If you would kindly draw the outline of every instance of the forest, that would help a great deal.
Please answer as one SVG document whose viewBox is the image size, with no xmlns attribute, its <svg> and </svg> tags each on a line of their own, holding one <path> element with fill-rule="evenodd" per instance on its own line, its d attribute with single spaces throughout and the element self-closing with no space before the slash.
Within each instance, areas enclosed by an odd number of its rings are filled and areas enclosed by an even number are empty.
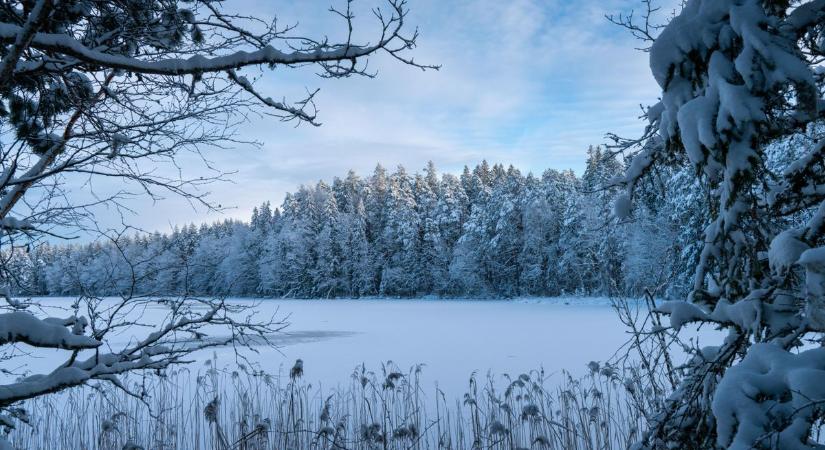
<svg viewBox="0 0 825 450">
<path fill-rule="evenodd" d="M 648 199 L 639 207 L 635 219 L 616 223 L 613 205 L 617 190 L 606 187 L 624 168 L 620 159 L 598 146 L 590 147 L 584 175 L 549 169 L 539 176 L 484 161 L 472 169 L 465 167 L 461 175 L 439 174 L 431 161 L 421 173 L 410 174 L 400 165 L 392 174 L 379 165 L 368 178 L 349 172 L 345 177 L 302 187 L 286 196 L 281 206 L 273 209 L 268 202 L 254 209 L 249 222 L 230 220 L 210 224 L 184 226 L 169 234 L 142 233 L 110 235 L 90 243 L 71 245 L 46 243 L 7 255 L 20 278 L 11 281 L 18 291 L 29 295 L 74 295 L 91 292 L 103 295 L 119 295 L 132 288 L 143 294 L 177 294 L 322 298 L 443 296 L 448 297 L 490 297 L 642 294 L 647 287 L 668 284 L 659 295 L 679 295 L 687 282 L 687 269 L 697 256 L 692 242 L 701 231 L 702 217 L 681 198 L 653 190 L 667 185 L 670 190 L 699 193 L 689 179 L 676 171 L 666 183 L 651 181 Z M 692 228 L 681 226 L 691 220 Z"/>
</svg>

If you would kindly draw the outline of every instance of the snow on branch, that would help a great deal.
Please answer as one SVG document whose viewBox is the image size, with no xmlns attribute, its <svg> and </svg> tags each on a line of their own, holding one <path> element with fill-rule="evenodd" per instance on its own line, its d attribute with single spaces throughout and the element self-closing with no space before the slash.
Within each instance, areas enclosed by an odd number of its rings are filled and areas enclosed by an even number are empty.
<svg viewBox="0 0 825 450">
<path fill-rule="evenodd" d="M 281 320 L 254 318 L 248 305 L 230 305 L 221 300 L 210 300 L 190 298 L 170 299 L 167 304 L 170 310 L 167 320 L 154 331 L 113 351 L 105 352 L 99 350 L 111 332 L 138 325 L 135 318 L 130 319 L 127 312 L 133 312 L 144 300 L 126 298 L 112 304 L 110 300 L 89 300 L 88 309 L 93 318 L 90 323 L 83 318 L 71 317 L 67 319 L 39 319 L 30 313 L 19 311 L 0 315 L 0 346 L 18 342 L 44 348 L 54 348 L 73 351 L 72 356 L 49 373 L 31 375 L 0 387 L 0 408 L 6 408 L 19 401 L 82 385 L 92 380 L 108 381 L 121 388 L 117 376 L 137 371 L 164 369 L 172 365 L 186 363 L 186 357 L 199 350 L 233 344 L 240 348 L 269 342 L 269 337 L 286 326 Z M 98 349 L 95 353 L 84 359 L 77 359 L 78 351 L 85 349 Z M 207 330 L 229 332 L 226 336 L 207 339 Z M 91 327 L 91 337 L 81 334 L 87 326 Z M 195 339 L 185 339 L 186 334 Z"/>
<path fill-rule="evenodd" d="M 39 319 L 29 312 L 21 311 L 0 314 L 0 346 L 15 343 L 25 343 L 37 347 L 70 350 L 92 349 L 101 345 L 100 341 L 84 335 L 70 331 L 67 327 L 83 323 L 83 319 L 71 318 L 66 320 L 48 319 Z M 82 327 L 75 327 L 75 331 L 82 331 Z"/>
<path fill-rule="evenodd" d="M 51 0 L 38 0 L 32 9 L 25 23 L 14 36 L 14 43 L 7 53 L 0 62 L 0 87 L 7 86 L 13 72 L 22 54 L 28 47 L 37 31 L 43 24 L 51 8 Z"/>
<path fill-rule="evenodd" d="M 253 65 L 271 65 L 326 64 L 336 62 L 356 60 L 383 50 L 408 64 L 423 68 L 436 68 L 436 66 L 421 65 L 400 56 L 400 52 L 414 46 L 416 34 L 409 38 L 402 37 L 406 2 L 401 0 L 389 0 L 393 14 L 386 19 L 380 12 L 375 12 L 382 25 L 382 33 L 375 44 L 356 44 L 351 42 L 332 44 L 302 39 L 309 43 L 308 48 L 289 51 L 284 51 L 267 44 L 254 51 L 238 51 L 225 55 L 210 57 L 199 53 L 186 58 L 164 58 L 151 60 L 90 48 L 69 34 L 40 32 L 29 37 L 30 47 L 43 51 L 71 57 L 80 62 L 106 68 L 117 69 L 144 74 L 169 75 L 199 75 L 210 72 L 221 72 Z M 11 23 L 0 23 L 0 41 L 14 42 L 29 30 Z M 354 68 L 339 70 L 344 66 L 336 65 L 326 72 L 335 76 L 344 76 L 357 72 Z M 346 14 L 345 18 L 351 28 L 352 16 Z"/>
<path fill-rule="evenodd" d="M 239 51 L 228 55 L 213 57 L 194 55 L 186 59 L 174 58 L 151 61 L 90 49 L 75 39 L 65 34 L 45 33 L 38 33 L 33 36 L 30 46 L 39 50 L 71 56 L 81 62 L 98 66 L 129 71 L 137 73 L 163 75 L 182 75 L 224 71 L 254 65 L 270 64 L 275 65 L 290 65 L 326 62 L 358 58 L 372 54 L 386 46 L 388 42 L 382 41 L 374 45 L 364 46 L 353 45 L 339 48 L 329 49 L 317 48 L 312 50 L 285 52 L 269 46 L 251 52 Z M 23 31 L 22 27 L 2 22 L 0 26 L 0 40 L 10 41 Z"/>
<path fill-rule="evenodd" d="M 792 354 L 773 344 L 761 343 L 751 347 L 742 362 L 728 370 L 725 376 L 720 382 L 713 399 L 712 408 L 717 422 L 718 446 L 730 450 L 743 450 L 757 448 L 772 448 L 792 450 L 806 450 L 815 448 L 807 442 L 812 424 L 825 408 L 825 383 L 821 383 L 825 375 L 825 348 L 818 348 Z"/>
<path fill-rule="evenodd" d="M 265 97 L 256 90 L 252 84 L 246 77 L 238 76 L 234 69 L 226 71 L 229 78 L 244 90 L 251 94 L 263 104 L 276 110 L 287 114 L 282 117 L 286 120 L 297 119 L 318 126 L 319 124 L 315 122 L 317 112 L 314 107 L 313 99 L 318 91 L 314 91 L 306 98 L 295 105 L 297 106 L 291 106 L 283 102 L 279 102 L 275 101 L 269 97 Z M 305 110 L 309 105 L 313 110 L 310 114 Z"/>
</svg>

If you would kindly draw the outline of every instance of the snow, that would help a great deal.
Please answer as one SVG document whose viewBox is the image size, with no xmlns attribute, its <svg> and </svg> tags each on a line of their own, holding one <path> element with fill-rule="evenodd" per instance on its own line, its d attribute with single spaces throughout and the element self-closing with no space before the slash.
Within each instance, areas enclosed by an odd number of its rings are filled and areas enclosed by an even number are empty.
<svg viewBox="0 0 825 450">
<path fill-rule="evenodd" d="M 805 283 L 807 297 L 806 308 L 806 315 L 810 326 L 815 329 L 821 331 L 825 330 L 825 247 L 812 248 L 807 250 L 799 257 L 799 264 L 805 268 L 806 272 L 806 285 Z"/>
<path fill-rule="evenodd" d="M 815 348 L 794 355 L 775 345 L 760 343 L 752 346 L 741 363 L 729 369 L 720 382 L 713 399 L 712 407 L 717 423 L 718 445 L 729 450 L 744 450 L 754 448 L 754 443 L 766 438 L 768 430 L 775 431 L 778 435 L 769 437 L 775 448 L 789 450 L 814 448 L 806 444 L 809 426 L 806 422 L 825 399 L 825 385 L 821 381 L 825 375 L 825 348 Z"/>
<path fill-rule="evenodd" d="M 810 246 L 800 240 L 802 234 L 801 230 L 791 229 L 784 231 L 776 236 L 771 242 L 768 254 L 769 263 L 772 270 L 776 273 L 782 273 L 788 269 L 798 261 L 800 257 Z"/>
<path fill-rule="evenodd" d="M 0 346 L 12 342 L 23 342 L 39 347 L 69 349 L 86 349 L 99 347 L 101 343 L 91 337 L 75 334 L 67 328 L 67 325 L 74 325 L 79 322 L 74 318 L 64 320 L 51 318 L 42 321 L 30 313 L 23 311 L 12 312 L 0 314 L 0 329 L 2 333 L 0 337 Z"/>
<path fill-rule="evenodd" d="M 630 196 L 627 194 L 620 194 L 616 199 L 614 205 L 614 213 L 617 218 L 621 220 L 626 219 L 630 217 L 632 212 L 632 202 Z"/>
<path fill-rule="evenodd" d="M 709 322 L 717 324 L 734 325 L 740 330 L 757 332 L 762 323 L 777 330 L 782 326 L 782 322 L 787 319 L 782 313 L 788 305 L 766 305 L 762 303 L 762 296 L 765 292 L 756 291 L 749 297 L 733 303 L 725 299 L 720 299 L 710 312 L 695 304 L 684 301 L 667 301 L 657 307 L 658 311 L 669 316 L 671 327 L 678 331 L 687 324 Z"/>
<path fill-rule="evenodd" d="M 698 321 L 703 321 L 708 319 L 708 314 L 695 304 L 682 301 L 670 301 L 664 303 L 657 308 L 658 311 L 669 316 L 670 323 L 672 328 L 679 330 L 686 324 Z"/>
<path fill-rule="evenodd" d="M 280 348 L 255 347 L 260 353 L 247 354 L 266 371 L 287 373 L 298 358 L 303 361 L 304 379 L 328 388 L 347 383 L 356 366 L 364 363 L 368 369 L 379 369 L 381 362 L 392 361 L 403 369 L 423 363 L 422 386 L 426 389 L 438 385 L 448 396 L 457 398 L 462 394 L 473 371 L 482 376 L 489 371 L 496 375 L 522 373 L 543 367 L 548 373 L 558 375 L 565 369 L 575 376 L 586 375 L 591 361 L 607 361 L 629 337 L 606 298 L 563 297 L 559 298 L 527 298 L 512 300 L 396 300 L 378 299 L 356 300 L 261 300 L 260 314 L 287 317 L 290 324 L 283 334 L 273 337 Z M 233 349 L 224 346 L 195 355 L 196 365 L 217 354 L 219 365 L 234 365 Z M 49 309 L 69 304 L 70 298 L 39 299 Z M 146 310 L 145 322 L 163 317 L 166 309 L 160 306 Z M 111 343 L 115 347 L 128 341 L 133 335 L 125 333 L 112 338 Z M 34 358 L 28 361 L 35 372 L 48 361 Z M 697 336 L 703 340 L 715 332 L 704 331 Z M 251 299 L 232 299 L 231 302 L 252 303 Z"/>
<path fill-rule="evenodd" d="M 825 296 L 825 247 L 817 247 L 819 248 L 809 249 L 804 251 L 799 258 L 799 262 L 806 270 L 807 289 L 809 293 L 814 296 L 821 297 Z"/>
<path fill-rule="evenodd" d="M 98 63 L 109 67 L 146 73 L 172 75 L 222 71 L 251 65 L 268 64 L 298 64 L 358 57 L 371 54 L 387 43 L 385 42 L 370 46 L 349 45 L 330 50 L 319 49 L 307 51 L 298 51 L 284 52 L 269 45 L 251 52 L 239 51 L 229 54 L 210 58 L 197 54 L 186 59 L 174 58 L 150 61 L 90 49 L 68 34 L 44 33 L 35 33 L 30 46 L 43 50 L 55 51 L 91 63 Z M 3 22 L 0 26 L 0 39 L 11 40 L 22 33 L 23 27 Z"/>
<path fill-rule="evenodd" d="M 13 217 L 8 216 L 0 220 L 0 228 L 11 230 L 23 230 L 30 229 L 33 227 L 29 221 L 25 220 L 18 219 Z"/>
</svg>

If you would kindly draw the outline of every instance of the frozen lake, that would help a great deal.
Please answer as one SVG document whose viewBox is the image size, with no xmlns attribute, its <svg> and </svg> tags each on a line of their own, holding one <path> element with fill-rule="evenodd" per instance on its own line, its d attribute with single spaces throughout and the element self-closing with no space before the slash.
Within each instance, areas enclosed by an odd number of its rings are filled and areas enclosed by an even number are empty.
<svg viewBox="0 0 825 450">
<path fill-rule="evenodd" d="M 392 361 L 403 369 L 424 363 L 423 384 L 438 382 L 443 390 L 459 394 L 473 371 L 517 374 L 542 367 L 548 372 L 568 370 L 582 374 L 588 361 L 608 358 L 627 338 L 607 300 L 571 299 L 569 304 L 555 300 L 474 301 L 394 300 L 324 300 L 320 301 L 280 300 L 263 304 L 290 313 L 286 336 L 297 335 L 303 338 L 293 342 L 285 341 L 280 353 L 267 350 L 268 357 L 260 360 L 265 368 L 275 369 L 282 363 L 287 371 L 297 357 L 303 359 L 306 379 L 319 381 L 328 386 L 347 380 L 356 365 L 363 363 L 376 370 L 382 362 Z"/>
<path fill-rule="evenodd" d="M 391 361 L 404 370 L 418 364 L 424 364 L 422 380 L 424 386 L 438 386 L 448 394 L 459 396 L 463 393 L 471 373 L 517 374 L 542 367 L 549 375 L 565 370 L 575 375 L 585 374 L 587 362 L 608 360 L 629 337 L 607 299 L 579 298 L 558 299 L 488 300 L 258 300 L 261 314 L 270 315 L 277 310 L 280 317 L 288 317 L 289 326 L 276 339 L 280 348 L 258 347 L 260 353 L 247 355 L 263 369 L 272 373 L 287 372 L 298 357 L 304 361 L 305 380 L 329 389 L 348 381 L 356 366 L 364 363 L 368 369 L 379 370 L 382 362 Z M 197 359 L 204 360 L 216 353 L 220 367 L 234 364 L 234 352 L 229 348 L 216 348 L 199 354 Z M 44 305 L 66 305 L 70 299 L 40 299 Z M 33 369 L 48 361 L 48 355 L 42 355 L 42 359 L 31 361 Z M 113 337 L 114 342 L 128 339 L 127 334 Z M 250 302 L 254 300 L 235 299 L 234 302 Z"/>
</svg>

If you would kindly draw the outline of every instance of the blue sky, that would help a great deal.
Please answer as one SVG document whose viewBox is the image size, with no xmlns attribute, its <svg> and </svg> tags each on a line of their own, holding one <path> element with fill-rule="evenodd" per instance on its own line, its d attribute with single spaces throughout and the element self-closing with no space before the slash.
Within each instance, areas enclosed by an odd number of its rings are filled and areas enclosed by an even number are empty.
<svg viewBox="0 0 825 450">
<path fill-rule="evenodd" d="M 274 98 L 299 99 L 306 89 L 321 88 L 317 100 L 323 127 L 295 126 L 268 119 L 254 119 L 239 129 L 241 136 L 260 141 L 263 146 L 211 152 L 207 155 L 218 167 L 235 172 L 230 182 L 210 186 L 213 201 L 233 208 L 222 214 L 206 213 L 173 198 L 145 207 L 137 204 L 135 210 L 153 212 L 135 216 L 131 222 L 145 229 L 167 231 L 172 224 L 218 220 L 224 217 L 248 218 L 251 209 L 267 199 L 279 205 L 285 193 L 302 184 L 344 175 L 350 169 L 367 176 L 378 162 L 391 169 L 402 163 L 410 172 L 421 170 L 429 159 L 442 171 L 459 172 L 465 164 L 472 165 L 483 160 L 514 165 L 524 171 L 540 172 L 547 168 L 582 170 L 587 145 L 603 143 L 607 131 L 629 136 L 640 134 L 639 105 L 655 102 L 658 90 L 648 68 L 647 55 L 634 49 L 640 43 L 604 18 L 605 14 L 630 11 L 638 2 L 621 0 L 556 1 L 552 0 L 410 0 L 408 22 L 420 26 L 419 47 L 413 52 L 417 61 L 442 65 L 441 71 L 423 72 L 381 56 L 373 59 L 369 66 L 379 71 L 376 79 L 321 80 L 314 75 L 315 69 L 246 71 L 250 75 L 260 74 L 259 89 Z M 298 23 L 300 34 L 335 38 L 342 25 L 326 12 L 330 0 L 296 2 L 248 2 L 243 8 L 263 17 L 277 11 L 280 23 Z M 360 8 L 356 21 L 365 36 L 374 31 L 374 20 Z M 378 5 L 381 0 L 356 0 L 360 7 Z"/>
</svg>

